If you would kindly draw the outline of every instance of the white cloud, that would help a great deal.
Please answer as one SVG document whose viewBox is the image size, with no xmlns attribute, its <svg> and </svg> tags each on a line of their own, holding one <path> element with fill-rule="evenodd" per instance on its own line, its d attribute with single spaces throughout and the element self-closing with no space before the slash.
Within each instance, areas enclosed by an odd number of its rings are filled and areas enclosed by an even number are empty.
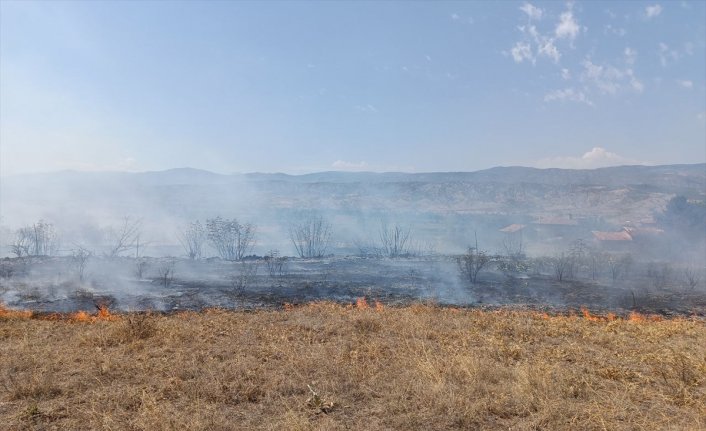
<svg viewBox="0 0 706 431">
<path fill-rule="evenodd" d="M 565 68 L 562 68 L 561 71 L 561 76 L 563 80 L 568 80 L 572 77 L 571 76 L 569 69 Z"/>
<path fill-rule="evenodd" d="M 554 43 L 555 39 L 540 34 L 534 25 L 526 26 L 519 26 L 520 31 L 529 36 L 535 44 L 535 48 L 537 55 L 547 57 L 556 62 L 557 64 L 561 56 L 559 51 Z M 530 42 L 525 42 L 528 47 Z M 534 58 L 531 59 L 534 63 Z"/>
<path fill-rule="evenodd" d="M 603 31 L 604 35 L 613 34 L 618 36 L 621 37 L 625 36 L 627 34 L 627 30 L 624 28 L 619 27 L 615 27 L 610 24 L 606 24 L 608 25 L 604 25 Z"/>
<path fill-rule="evenodd" d="M 536 62 L 532 53 L 531 47 L 528 43 L 522 42 L 517 42 L 515 46 L 511 49 L 511 53 L 513 58 L 515 62 L 520 63 L 526 60 L 531 61 L 532 63 Z"/>
<path fill-rule="evenodd" d="M 473 17 L 469 16 L 469 17 L 465 19 L 460 15 L 457 13 L 452 13 L 450 16 L 451 20 L 455 22 L 463 23 L 474 24 L 475 21 L 474 21 Z"/>
<path fill-rule="evenodd" d="M 551 102 L 555 101 L 564 102 L 568 101 L 586 104 L 593 107 L 593 103 L 588 99 L 586 94 L 582 91 L 576 90 L 573 88 L 567 88 L 565 89 L 555 90 L 548 93 L 544 96 L 544 102 Z"/>
<path fill-rule="evenodd" d="M 661 5 L 657 4 L 645 7 L 645 12 L 648 19 L 661 15 L 662 9 Z"/>
<path fill-rule="evenodd" d="M 372 113 L 376 113 L 378 112 L 377 108 L 373 105 L 372 104 L 368 104 L 366 105 L 358 105 L 354 106 L 354 109 L 361 112 Z"/>
<path fill-rule="evenodd" d="M 677 61 L 680 57 L 679 53 L 675 50 L 670 48 L 666 43 L 660 42 L 658 46 L 659 47 L 658 54 L 660 60 L 660 64 L 665 67 L 671 62 Z"/>
<path fill-rule="evenodd" d="M 560 14 L 560 20 L 555 29 L 555 33 L 557 37 L 561 39 L 566 38 L 572 41 L 575 39 L 579 32 L 580 28 L 578 24 L 573 15 L 573 11 L 569 10 Z"/>
<path fill-rule="evenodd" d="M 370 170 L 370 167 L 368 163 L 364 161 L 356 162 L 350 162 L 341 160 L 337 160 L 332 163 L 331 167 L 336 170 L 347 171 L 363 171 Z"/>
<path fill-rule="evenodd" d="M 519 9 L 527 14 L 529 20 L 541 20 L 543 14 L 543 10 L 531 4 L 526 2 Z"/>
<path fill-rule="evenodd" d="M 558 50 L 554 43 L 554 39 L 545 39 L 538 43 L 538 53 L 551 59 L 556 63 L 558 63 L 561 55 Z"/>
<path fill-rule="evenodd" d="M 678 85 L 682 87 L 682 88 L 689 89 L 693 88 L 693 82 L 690 80 L 677 80 Z"/>
<path fill-rule="evenodd" d="M 706 122 L 706 111 L 701 111 L 703 112 L 698 113 L 696 117 L 697 117 L 698 120 L 702 122 Z"/>
<path fill-rule="evenodd" d="M 629 47 L 626 47 L 624 51 L 625 60 L 626 64 L 631 65 L 635 63 L 637 56 L 637 51 Z"/>
<path fill-rule="evenodd" d="M 579 157 L 571 156 L 556 157 L 539 160 L 533 163 L 533 166 L 541 168 L 555 168 L 578 169 L 589 169 L 613 166 L 642 164 L 646 164 L 631 158 L 624 157 L 600 147 L 595 147 Z"/>
<path fill-rule="evenodd" d="M 614 95 L 626 89 L 631 89 L 635 92 L 640 93 L 644 90 L 644 86 L 640 80 L 635 76 L 632 68 L 620 69 L 609 64 L 601 65 L 594 64 L 590 59 L 585 59 L 582 63 L 584 70 L 581 75 L 582 81 L 595 87 L 600 93 Z"/>
</svg>

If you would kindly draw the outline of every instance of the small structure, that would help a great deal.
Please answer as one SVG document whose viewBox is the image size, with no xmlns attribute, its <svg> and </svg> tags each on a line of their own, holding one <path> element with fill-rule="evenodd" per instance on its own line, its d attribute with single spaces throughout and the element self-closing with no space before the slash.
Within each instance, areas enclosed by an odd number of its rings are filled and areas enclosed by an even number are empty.
<svg viewBox="0 0 706 431">
<path fill-rule="evenodd" d="M 542 241 L 568 241 L 580 237 L 579 232 L 580 230 L 578 221 L 571 216 L 541 216 L 532 222 L 537 240 Z"/>
<path fill-rule="evenodd" d="M 653 226 L 642 226 L 638 227 L 634 226 L 626 226 L 622 228 L 626 232 L 635 240 L 643 239 L 650 239 L 661 236 L 664 232 L 664 230 Z"/>
<path fill-rule="evenodd" d="M 609 231 L 592 231 L 593 238 L 599 247 L 604 250 L 613 251 L 627 251 L 631 246 L 633 238 L 625 229 L 613 232 Z"/>
<path fill-rule="evenodd" d="M 526 226 L 527 225 L 521 224 L 511 224 L 499 230 L 501 232 L 508 234 L 512 234 L 517 233 L 523 230 Z"/>
</svg>

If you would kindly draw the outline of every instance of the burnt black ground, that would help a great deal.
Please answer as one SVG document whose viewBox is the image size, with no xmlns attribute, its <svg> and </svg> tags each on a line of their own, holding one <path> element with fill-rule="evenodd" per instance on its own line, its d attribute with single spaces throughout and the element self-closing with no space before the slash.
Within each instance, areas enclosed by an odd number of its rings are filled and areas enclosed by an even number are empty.
<svg viewBox="0 0 706 431">
<path fill-rule="evenodd" d="M 706 316 L 706 289 L 703 284 L 690 290 L 679 280 L 678 273 L 658 286 L 644 274 L 645 268 L 636 263 L 628 275 L 614 282 L 606 274 L 593 280 L 581 272 L 572 280 L 558 281 L 549 273 L 504 274 L 489 266 L 481 272 L 475 285 L 462 280 L 454 256 L 435 256 L 423 258 L 395 259 L 340 257 L 313 260 L 287 259 L 280 268 L 270 268 L 264 259 L 241 262 L 228 262 L 217 259 L 194 261 L 183 259 L 144 258 L 145 269 L 140 279 L 135 273 L 136 260 L 131 258 L 91 258 L 81 281 L 73 261 L 67 257 L 47 258 L 5 259 L 1 261 L 0 300 L 10 306 L 42 312 L 66 312 L 95 309 L 97 305 L 107 305 L 112 309 L 126 311 L 150 310 L 169 311 L 215 307 L 246 309 L 280 307 L 285 303 L 303 303 L 320 300 L 350 303 L 361 297 L 389 305 L 401 305 L 419 301 L 467 307 L 518 307 L 561 312 L 586 307 L 595 312 L 627 312 L 632 310 L 667 315 L 689 315 Z M 173 264 L 173 279 L 160 277 L 160 270 Z"/>
</svg>

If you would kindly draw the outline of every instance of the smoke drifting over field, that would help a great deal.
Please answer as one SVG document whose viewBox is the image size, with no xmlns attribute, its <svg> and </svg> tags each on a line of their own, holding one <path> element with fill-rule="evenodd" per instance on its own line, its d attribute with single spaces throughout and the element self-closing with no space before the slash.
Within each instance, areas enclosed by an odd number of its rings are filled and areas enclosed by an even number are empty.
<svg viewBox="0 0 706 431">
<path fill-rule="evenodd" d="M 525 305 L 540 307 L 648 308 L 660 312 L 704 313 L 706 242 L 706 165 L 638 166 L 581 171 L 501 168 L 469 173 L 385 174 L 332 172 L 297 176 L 274 174 L 221 175 L 189 169 L 141 173 L 66 173 L 4 177 L 0 189 L 2 270 L 0 300 L 18 306 L 54 310 L 80 309 L 102 301 L 123 309 L 171 309 L 209 306 L 246 307 L 326 299 L 349 301 L 364 296 L 390 302 L 425 300 L 467 305 Z"/>
</svg>

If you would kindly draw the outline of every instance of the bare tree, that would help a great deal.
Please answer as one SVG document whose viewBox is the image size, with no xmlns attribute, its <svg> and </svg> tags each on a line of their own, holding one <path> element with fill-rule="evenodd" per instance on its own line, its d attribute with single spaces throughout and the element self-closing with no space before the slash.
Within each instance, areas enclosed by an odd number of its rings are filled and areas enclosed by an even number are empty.
<svg viewBox="0 0 706 431">
<path fill-rule="evenodd" d="M 162 262 L 157 269 L 158 279 L 163 286 L 163 287 L 168 288 L 174 280 L 175 274 L 175 261 L 170 259 Z"/>
<path fill-rule="evenodd" d="M 490 256 L 485 251 L 479 250 L 477 246 L 475 247 L 468 247 L 466 253 L 460 256 L 457 261 L 461 275 L 472 284 L 476 283 L 479 272 L 490 262 Z"/>
<path fill-rule="evenodd" d="M 10 246 L 11 252 L 18 257 L 29 256 L 48 256 L 56 254 L 59 246 L 58 241 L 58 237 L 53 225 L 42 220 L 30 226 L 26 226 L 21 228 L 16 231 L 15 239 Z"/>
<path fill-rule="evenodd" d="M 689 289 L 692 290 L 700 283 L 701 278 L 699 272 L 695 268 L 691 266 L 687 266 L 683 271 L 684 280 Z"/>
<path fill-rule="evenodd" d="M 507 275 L 519 273 L 527 271 L 530 267 L 524 252 L 522 236 L 517 234 L 513 234 L 509 235 L 506 235 L 502 242 L 502 256 L 498 257 L 497 265 L 498 269 Z"/>
<path fill-rule="evenodd" d="M 593 251 L 589 252 L 588 257 L 588 266 L 591 276 L 592 280 L 596 280 L 601 272 L 601 269 L 606 262 L 607 258 L 605 254 L 599 251 Z"/>
<path fill-rule="evenodd" d="M 382 255 L 380 248 L 371 240 L 364 240 L 359 238 L 354 241 L 354 245 L 358 250 L 358 255 L 362 257 L 381 257 Z"/>
<path fill-rule="evenodd" d="M 564 279 L 569 278 L 572 273 L 572 268 L 574 260 L 573 256 L 570 253 L 562 252 L 554 256 L 550 261 L 551 266 L 554 272 L 556 280 L 560 282 L 566 280 Z"/>
<path fill-rule="evenodd" d="M 319 258 L 324 256 L 329 246 L 331 234 L 331 225 L 320 216 L 312 215 L 296 225 L 291 226 L 289 230 L 289 235 L 298 255 L 302 258 Z"/>
<path fill-rule="evenodd" d="M 235 294 L 240 295 L 257 275 L 259 264 L 255 259 L 251 261 L 244 261 L 238 264 L 239 266 L 237 271 L 229 275 L 228 278 Z"/>
<path fill-rule="evenodd" d="M 138 280 L 142 280 L 144 275 L 144 273 L 148 267 L 148 262 L 145 258 L 139 257 L 135 260 L 134 272 L 133 272 L 135 276 Z"/>
<path fill-rule="evenodd" d="M 287 257 L 281 256 L 278 250 L 271 250 L 265 257 L 265 262 L 268 273 L 271 278 L 277 280 L 281 283 L 284 278 L 288 273 Z"/>
<path fill-rule="evenodd" d="M 83 247 L 79 246 L 76 249 L 72 250 L 71 259 L 72 264 L 75 269 L 79 279 L 82 282 L 84 279 L 85 268 L 86 268 L 88 261 L 93 254 L 88 250 Z"/>
<path fill-rule="evenodd" d="M 230 220 L 217 217 L 206 221 L 207 236 L 209 240 L 218 253 L 220 257 L 226 260 L 237 261 L 242 260 L 254 245 L 255 226 L 250 224 L 241 224 L 235 219 Z"/>
<path fill-rule="evenodd" d="M 632 257 L 628 254 L 607 254 L 605 260 L 605 261 L 608 266 L 613 282 L 617 281 L 617 279 L 626 274 L 632 264 Z"/>
<path fill-rule="evenodd" d="M 110 227 L 107 232 L 109 244 L 109 250 L 107 255 L 111 257 L 115 257 L 139 244 L 139 239 L 142 221 L 139 219 L 134 219 L 129 216 L 123 217 L 123 219 L 121 224 L 116 228 Z"/>
<path fill-rule="evenodd" d="M 202 257 L 203 245 L 206 239 L 206 231 L 203 225 L 198 220 L 189 223 L 180 230 L 177 234 L 179 240 L 189 259 L 198 259 Z"/>
<path fill-rule="evenodd" d="M 30 256 L 31 244 L 31 232 L 29 228 L 25 227 L 16 231 L 14 240 L 10 245 L 10 250 L 15 256 L 20 258 L 26 256 Z"/>
<path fill-rule="evenodd" d="M 524 257 L 524 249 L 523 238 L 521 234 L 515 234 L 507 235 L 503 238 L 502 245 L 502 251 L 505 256 L 514 259 L 520 259 Z"/>
<path fill-rule="evenodd" d="M 578 277 L 580 269 L 588 267 L 587 262 L 586 264 L 589 248 L 584 239 L 577 239 L 571 242 L 569 249 L 570 263 L 568 270 L 568 278 L 574 278 Z"/>
<path fill-rule="evenodd" d="M 662 263 L 650 262 L 647 267 L 647 277 L 650 278 L 653 287 L 657 289 L 663 288 L 670 282 L 673 272 L 672 268 L 668 263 L 664 262 Z"/>
<path fill-rule="evenodd" d="M 411 232 L 410 228 L 406 228 L 398 224 L 390 227 L 383 223 L 380 230 L 380 234 L 381 250 L 383 255 L 389 257 L 393 258 L 405 256 L 409 254 L 409 244 Z"/>
</svg>

